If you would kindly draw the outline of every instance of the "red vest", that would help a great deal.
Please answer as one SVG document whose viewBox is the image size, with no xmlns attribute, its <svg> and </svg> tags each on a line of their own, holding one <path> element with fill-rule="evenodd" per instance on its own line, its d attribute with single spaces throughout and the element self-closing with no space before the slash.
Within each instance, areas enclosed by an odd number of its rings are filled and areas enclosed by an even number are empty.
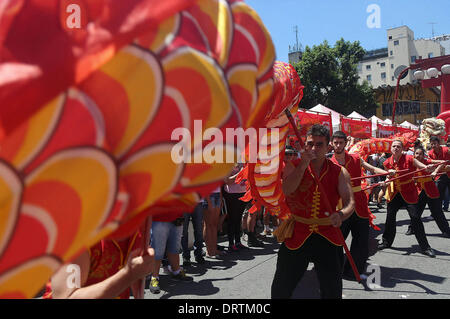
<svg viewBox="0 0 450 319">
<path fill-rule="evenodd" d="M 367 196 L 365 192 L 361 190 L 361 179 L 350 182 L 354 193 L 355 205 L 355 211 L 358 216 L 365 219 L 369 218 L 370 214 L 368 207 L 368 200 Z M 345 165 L 343 165 L 349 173 L 351 178 L 361 177 L 361 160 L 359 156 L 355 154 L 349 154 L 345 151 Z M 334 154 L 331 160 L 336 164 L 340 165 Z"/>
<path fill-rule="evenodd" d="M 105 280 L 113 275 L 123 268 L 127 262 L 128 258 L 130 252 L 138 248 L 142 239 L 142 235 L 140 232 L 136 232 L 133 237 L 131 237 L 127 240 L 120 241 L 118 242 L 114 240 L 102 240 L 98 243 L 89 249 L 90 261 L 90 269 L 85 287 L 93 285 Z M 51 281 L 49 281 L 46 286 L 46 291 L 42 298 L 46 299 L 52 299 Z M 126 288 L 116 299 L 129 299 L 131 290 L 130 288 Z"/>
<path fill-rule="evenodd" d="M 309 169 L 306 170 L 298 188 L 291 194 L 286 197 L 286 202 L 292 214 L 308 219 L 315 218 L 321 219 L 328 218 L 332 211 L 326 215 L 327 210 L 322 197 L 326 196 L 332 207 L 336 207 L 340 197 L 338 190 L 338 181 L 341 171 L 341 167 L 330 160 L 326 159 L 323 164 L 319 179 L 327 194 L 322 194 L 319 190 Z M 336 229 L 330 225 L 307 224 L 300 222 L 295 222 L 294 230 L 292 237 L 286 239 L 284 242 L 287 247 L 292 250 L 300 248 L 309 236 L 313 233 L 317 233 L 324 237 L 337 247 L 341 245 Z"/>
<path fill-rule="evenodd" d="M 394 186 L 392 183 L 388 183 L 387 196 L 390 189 L 390 197 L 386 197 L 389 203 L 399 192 L 405 201 L 410 204 L 414 204 L 418 202 L 418 196 L 416 188 L 413 179 L 413 174 L 394 181 Z M 403 175 L 414 171 L 417 169 L 414 165 L 414 158 L 412 155 L 408 155 L 402 154 L 398 162 L 394 162 L 393 156 L 386 160 L 383 164 L 386 169 L 403 170 L 407 169 L 410 171 L 400 174 Z M 396 174 L 392 177 L 397 177 L 401 175 Z"/>
<path fill-rule="evenodd" d="M 448 150 L 448 147 L 443 146 L 442 148 L 441 146 L 441 152 L 440 152 L 436 154 L 432 148 L 428 153 L 428 156 L 433 160 L 450 160 L 450 154 Z M 450 172 L 446 174 L 450 179 Z M 439 175 L 438 180 L 440 177 Z"/>
<path fill-rule="evenodd" d="M 435 199 L 440 197 L 440 194 L 438 189 L 435 183 L 430 176 L 426 178 L 418 179 L 415 180 L 417 189 L 419 196 L 422 191 L 423 190 L 429 198 Z M 429 175 L 429 173 L 427 172 L 421 171 L 416 174 L 416 176 L 422 176 Z M 431 164 L 431 160 L 425 160 L 421 162 L 426 165 Z"/>
</svg>

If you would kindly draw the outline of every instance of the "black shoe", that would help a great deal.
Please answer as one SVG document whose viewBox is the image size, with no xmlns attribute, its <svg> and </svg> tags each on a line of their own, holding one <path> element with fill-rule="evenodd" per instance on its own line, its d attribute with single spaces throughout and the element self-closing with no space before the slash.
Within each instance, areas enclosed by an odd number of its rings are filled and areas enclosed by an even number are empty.
<svg viewBox="0 0 450 319">
<path fill-rule="evenodd" d="M 383 240 L 379 245 L 378 243 L 378 250 L 382 250 L 388 248 L 392 247 L 391 246 L 391 245 L 387 243 L 387 242 Z"/>
<path fill-rule="evenodd" d="M 254 232 L 250 232 L 248 235 L 248 246 L 251 247 L 264 247 L 264 244 L 256 237 L 256 233 Z"/>
<path fill-rule="evenodd" d="M 201 255 L 197 256 L 195 256 L 196 263 L 200 264 L 204 264 L 205 262 L 205 260 L 203 256 Z"/>
<path fill-rule="evenodd" d="M 188 267 L 192 265 L 191 264 L 190 258 L 183 257 L 183 265 L 184 267 Z"/>
<path fill-rule="evenodd" d="M 180 269 L 179 273 L 177 275 L 171 274 L 171 278 L 178 281 L 193 281 L 193 277 L 186 275 L 184 269 Z"/>
<path fill-rule="evenodd" d="M 428 256 L 432 258 L 435 258 L 436 256 L 434 250 L 430 247 L 424 250 L 422 250 L 422 252 L 423 254 Z"/>
<path fill-rule="evenodd" d="M 407 232 L 404 234 L 409 236 L 414 234 L 413 230 L 412 230 L 411 226 L 408 226 Z"/>
<path fill-rule="evenodd" d="M 248 241 L 248 246 L 251 247 L 262 247 L 260 248 L 264 247 L 264 243 L 261 241 L 255 238 L 253 238 Z"/>
<path fill-rule="evenodd" d="M 248 249 L 249 248 L 245 246 L 241 243 L 238 243 L 234 246 L 236 246 L 238 250 Z"/>
</svg>

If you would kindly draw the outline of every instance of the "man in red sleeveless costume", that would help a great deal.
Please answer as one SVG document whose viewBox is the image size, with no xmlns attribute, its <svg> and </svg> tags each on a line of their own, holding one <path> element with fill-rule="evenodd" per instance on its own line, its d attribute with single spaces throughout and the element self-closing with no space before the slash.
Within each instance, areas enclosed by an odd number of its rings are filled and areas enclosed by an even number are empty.
<svg viewBox="0 0 450 319">
<path fill-rule="evenodd" d="M 369 254 L 369 232 L 371 213 L 368 207 L 368 197 L 361 187 L 361 179 L 351 182 L 352 189 L 355 201 L 355 213 L 349 218 L 342 223 L 341 230 L 345 239 L 346 239 L 351 230 L 352 235 L 352 239 L 350 251 L 360 274 L 364 274 L 366 270 L 366 264 Z M 362 168 L 376 174 L 386 174 L 389 172 L 373 166 L 364 161 L 358 154 L 349 154 L 345 149 L 347 141 L 347 137 L 345 133 L 341 131 L 336 131 L 332 137 L 332 145 L 334 149 L 334 154 L 331 159 L 335 163 L 344 167 L 349 173 L 351 178 L 362 177 Z M 354 278 L 354 275 L 347 260 L 346 259 L 343 269 L 343 274 L 344 278 Z M 392 170 L 392 175 L 396 172 Z"/>
<path fill-rule="evenodd" d="M 328 129 L 321 125 L 313 125 L 307 134 L 306 147 L 299 160 L 294 162 L 295 169 L 283 179 L 283 191 L 286 196 L 286 202 L 291 211 L 290 219 L 283 222 L 274 233 L 282 244 L 278 253 L 276 272 L 272 283 L 271 294 L 273 299 L 290 298 L 297 285 L 307 269 L 309 262 L 313 262 L 320 282 L 321 298 L 342 298 L 342 270 L 341 265 L 342 243 L 337 232 L 343 221 L 351 215 L 354 209 L 353 194 L 351 190 L 349 174 L 345 169 L 326 158 L 330 138 Z M 341 197 L 343 202 L 343 208 L 338 212 L 327 210 L 324 198 L 327 198 L 332 208 L 336 206 Z M 325 189 L 326 194 L 321 193 L 314 179 L 312 174 L 316 175 Z"/>
<path fill-rule="evenodd" d="M 444 162 L 450 160 L 450 152 L 447 146 L 440 146 L 440 141 L 439 137 L 435 136 L 430 136 L 430 144 L 432 149 L 429 151 L 428 155 L 432 163 L 439 163 Z M 450 187 L 450 172 L 447 173 L 440 176 L 437 181 L 437 185 L 439 192 L 440 196 L 441 208 L 442 206 L 442 202 L 444 199 L 447 188 L 450 192 L 449 185 Z"/>
<path fill-rule="evenodd" d="M 382 237 L 382 241 L 378 246 L 379 250 L 391 247 L 395 238 L 396 232 L 396 216 L 398 211 L 402 206 L 406 206 L 411 222 L 412 229 L 421 249 L 422 253 L 430 257 L 435 257 L 435 253 L 428 243 L 425 233 L 422 221 L 417 211 L 418 194 L 413 179 L 413 175 L 409 175 L 391 182 L 387 181 L 386 199 L 388 203 L 387 206 L 387 213 L 385 225 L 385 230 Z M 413 173 L 417 168 L 422 169 L 427 167 L 412 156 L 403 154 L 403 143 L 399 140 L 393 140 L 391 147 L 392 156 L 383 163 L 386 169 L 395 169 L 396 171 L 408 169 L 408 173 Z M 429 166 L 427 171 L 431 171 L 433 167 Z"/>
<path fill-rule="evenodd" d="M 47 284 L 45 293 L 43 297 L 45 299 L 57 298 L 94 299 L 128 299 L 130 296 L 130 287 L 140 279 L 142 279 L 151 272 L 154 262 L 154 253 L 153 249 L 149 249 L 144 256 L 137 256 L 143 245 L 143 239 L 141 231 L 137 231 L 132 237 L 121 240 L 114 240 L 104 239 L 83 253 L 77 258 L 69 264 L 65 265 L 53 275 L 51 281 Z M 79 288 L 71 279 L 70 276 L 76 273 L 71 271 L 70 265 L 78 265 L 80 272 Z"/>
<path fill-rule="evenodd" d="M 421 216 L 427 204 L 430 210 L 431 214 L 443 235 L 445 237 L 450 238 L 450 229 L 449 224 L 444 215 L 440 199 L 440 194 L 438 188 L 433 180 L 444 165 L 439 165 L 431 175 L 423 178 L 415 179 L 417 191 L 419 195 L 419 199 L 417 205 L 417 212 L 419 216 Z M 425 158 L 425 149 L 421 146 L 415 147 L 415 153 L 414 155 L 417 160 L 426 165 L 431 164 L 431 160 Z M 418 172 L 416 176 L 418 177 L 427 175 L 427 172 Z M 409 224 L 407 235 L 409 235 L 413 233 L 410 225 Z"/>
</svg>

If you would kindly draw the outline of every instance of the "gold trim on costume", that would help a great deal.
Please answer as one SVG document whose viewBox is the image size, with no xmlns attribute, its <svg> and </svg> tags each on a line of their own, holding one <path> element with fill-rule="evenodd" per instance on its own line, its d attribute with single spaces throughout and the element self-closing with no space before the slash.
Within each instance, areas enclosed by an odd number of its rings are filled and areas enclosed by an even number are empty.
<svg viewBox="0 0 450 319">
<path fill-rule="evenodd" d="M 327 226 L 331 225 L 330 218 L 304 218 L 297 215 L 292 215 L 289 219 L 282 222 L 280 226 L 272 233 L 276 236 L 278 242 L 282 242 L 286 239 L 292 237 L 294 229 L 295 222 L 299 222 L 310 226 L 311 231 L 311 227 L 317 231 L 319 225 L 323 226 Z"/>
</svg>

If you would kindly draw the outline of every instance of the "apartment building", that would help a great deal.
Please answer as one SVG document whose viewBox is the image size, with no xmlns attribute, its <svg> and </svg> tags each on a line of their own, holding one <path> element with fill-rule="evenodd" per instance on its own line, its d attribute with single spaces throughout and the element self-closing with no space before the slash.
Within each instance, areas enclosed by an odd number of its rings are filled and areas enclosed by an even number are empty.
<svg viewBox="0 0 450 319">
<path fill-rule="evenodd" d="M 367 81 L 375 88 L 389 86 L 396 86 L 397 82 L 397 77 L 401 70 L 406 67 L 415 62 L 416 59 L 425 58 L 430 58 L 445 55 L 445 49 L 438 40 L 432 39 L 415 39 L 413 31 L 406 26 L 403 26 L 387 30 L 387 48 L 369 51 L 358 65 L 358 72 L 360 77 L 359 82 Z M 399 82 L 402 85 L 415 82 L 412 71 L 407 76 Z"/>
</svg>

